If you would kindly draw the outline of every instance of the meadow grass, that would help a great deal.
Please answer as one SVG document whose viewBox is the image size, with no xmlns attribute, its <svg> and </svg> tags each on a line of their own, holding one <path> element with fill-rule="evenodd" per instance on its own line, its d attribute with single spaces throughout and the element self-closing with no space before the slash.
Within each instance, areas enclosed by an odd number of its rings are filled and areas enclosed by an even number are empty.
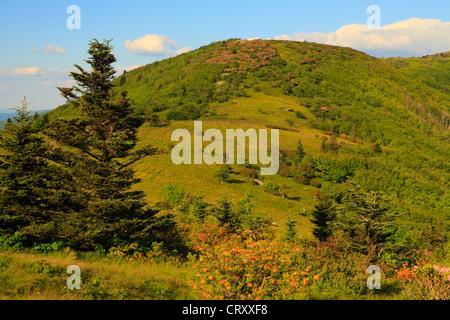
<svg viewBox="0 0 450 320">
<path fill-rule="evenodd" d="M 67 249 L 59 251 L 47 253 L 20 252 L 12 250 L 6 250 L 0 251 L 0 299 L 28 300 L 55 299 L 72 300 L 87 299 L 91 300 L 102 299 L 156 299 L 165 300 L 198 298 L 196 293 L 188 286 L 186 280 L 192 276 L 189 268 L 184 264 L 151 261 L 147 259 L 138 261 L 129 261 L 96 253 L 78 253 Z M 65 284 L 70 275 L 65 272 L 70 265 L 79 265 L 81 272 L 81 290 L 69 290 Z"/>
</svg>

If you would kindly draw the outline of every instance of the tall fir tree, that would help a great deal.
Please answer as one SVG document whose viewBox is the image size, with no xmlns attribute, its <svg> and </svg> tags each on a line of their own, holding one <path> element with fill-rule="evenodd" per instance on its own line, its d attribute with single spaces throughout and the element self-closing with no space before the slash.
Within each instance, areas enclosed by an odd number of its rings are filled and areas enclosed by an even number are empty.
<svg viewBox="0 0 450 320">
<path fill-rule="evenodd" d="M 334 204 L 332 200 L 327 195 L 323 195 L 318 198 L 318 202 L 314 206 L 312 213 L 312 217 L 311 221 L 314 225 L 313 230 L 313 235 L 320 241 L 325 241 L 332 236 L 332 223 L 335 217 L 334 208 L 333 209 Z"/>
<path fill-rule="evenodd" d="M 366 191 L 351 182 L 342 200 L 342 204 L 338 213 L 336 226 L 342 234 L 343 239 L 351 249 L 367 254 L 369 258 L 372 262 L 377 260 L 389 242 L 389 238 L 395 233 L 395 227 L 393 222 L 396 216 L 395 212 L 390 209 L 388 200 L 378 193 L 371 191 Z"/>
<path fill-rule="evenodd" d="M 77 85 L 71 88 L 59 88 L 63 96 L 72 104 L 80 109 L 83 114 L 82 118 L 54 121 L 47 126 L 47 134 L 60 144 L 71 147 L 70 160 L 67 161 L 68 167 L 79 187 L 79 192 L 86 195 L 88 199 L 83 209 L 73 215 L 68 227 L 71 245 L 77 248 L 89 250 L 99 246 L 107 249 L 117 240 L 141 243 L 146 246 L 159 234 L 163 231 L 171 232 L 175 224 L 169 215 L 157 220 L 156 215 L 157 211 L 147 207 L 144 192 L 131 190 L 132 185 L 138 182 L 130 165 L 142 157 L 155 153 L 156 149 L 149 146 L 133 151 L 137 141 L 137 130 L 143 122 L 142 118 L 133 115 L 133 109 L 125 93 L 119 96 L 114 96 L 112 82 L 115 72 L 112 65 L 116 60 L 109 40 L 100 41 L 93 39 L 90 43 L 88 52 L 89 57 L 86 61 L 92 70 L 87 71 L 78 65 L 74 65 L 79 72 L 70 72 Z"/>
<path fill-rule="evenodd" d="M 234 211 L 232 207 L 232 203 L 225 196 L 218 201 L 218 205 L 216 208 L 216 217 L 219 223 L 219 225 L 224 227 L 230 232 L 234 232 L 238 230 L 241 226 L 241 222 L 238 216 Z"/>
<path fill-rule="evenodd" d="M 295 152 L 295 162 L 301 162 L 304 157 L 305 157 L 306 153 L 304 150 L 301 140 L 299 138 Z"/>
<path fill-rule="evenodd" d="M 63 217 L 65 211 L 73 207 L 69 200 L 71 193 L 71 179 L 63 180 L 66 178 L 59 168 L 50 160 L 56 156 L 46 143 L 43 137 L 39 133 L 35 122 L 38 117 L 37 113 L 32 114 L 25 97 L 21 106 L 14 109 L 18 113 L 6 122 L 0 136 L 0 148 L 3 152 L 0 157 L 0 232 L 2 236 L 7 237 L 13 234 L 17 233 L 22 240 L 22 245 L 31 246 L 40 243 L 47 243 L 58 239 L 58 223 Z"/>
<path fill-rule="evenodd" d="M 286 228 L 285 239 L 288 241 L 295 241 L 297 236 L 296 226 L 297 222 L 297 221 L 292 219 L 289 216 L 286 222 Z"/>
<path fill-rule="evenodd" d="M 340 149 L 341 146 L 339 144 L 337 140 L 336 135 L 337 134 L 333 133 L 330 139 L 330 141 L 327 146 L 328 150 L 335 152 Z"/>
</svg>

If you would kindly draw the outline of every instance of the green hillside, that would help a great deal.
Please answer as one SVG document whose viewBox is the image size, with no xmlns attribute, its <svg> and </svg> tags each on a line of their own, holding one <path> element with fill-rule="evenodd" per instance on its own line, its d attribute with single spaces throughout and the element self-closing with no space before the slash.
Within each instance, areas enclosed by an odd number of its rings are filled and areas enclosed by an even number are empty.
<svg viewBox="0 0 450 320">
<path fill-rule="evenodd" d="M 222 198 L 228 199 L 238 211 L 252 204 L 251 215 L 245 218 L 244 228 L 252 230 L 255 225 L 269 229 L 272 236 L 283 238 L 295 230 L 300 241 L 313 239 L 313 212 L 324 193 L 339 206 L 346 208 L 346 191 L 352 183 L 376 194 L 389 200 L 389 205 L 395 216 L 389 252 L 378 253 L 383 262 L 412 261 L 414 249 L 440 252 L 439 262 L 450 263 L 446 238 L 450 233 L 449 157 L 450 96 L 448 92 L 448 55 L 425 58 L 397 59 L 378 59 L 353 49 L 305 42 L 231 39 L 214 43 L 175 57 L 153 63 L 125 73 L 114 80 L 114 97 L 127 92 L 136 116 L 144 116 L 146 121 L 139 130 L 137 147 L 150 144 L 159 148 L 160 153 L 135 161 L 132 166 L 139 181 L 133 188 L 144 191 L 149 204 L 160 209 L 160 214 L 173 213 L 181 228 L 193 230 L 187 237 L 204 256 L 220 258 L 232 252 L 238 257 L 254 254 L 244 251 L 255 246 L 248 238 L 241 252 L 234 251 L 243 243 L 233 238 L 223 242 L 213 218 Z M 280 129 L 281 166 L 276 176 L 258 176 L 260 165 L 231 165 L 232 172 L 223 184 L 217 179 L 218 165 L 174 165 L 170 153 L 175 143 L 170 140 L 174 129 L 185 128 L 193 134 L 194 120 L 203 120 L 203 131 L 209 128 L 225 129 Z M 303 285 L 324 276 L 324 282 L 317 282 L 305 296 L 297 292 L 279 296 L 277 290 L 271 298 L 376 298 L 365 289 L 365 274 L 358 276 L 358 285 L 348 282 L 347 273 L 338 276 L 335 283 L 333 274 L 356 265 L 363 266 L 360 255 L 351 256 L 349 264 L 320 245 L 280 245 L 278 257 L 272 243 L 257 242 L 258 252 L 272 252 L 281 270 L 286 256 L 302 264 Z M 196 289 L 201 278 L 203 297 L 224 298 L 221 294 L 214 295 L 208 286 L 216 266 L 199 259 L 195 263 L 196 271 L 192 271 L 184 263 L 181 268 Z M 70 104 L 59 107 L 48 114 L 50 120 L 79 117 L 80 113 Z M 164 296 L 192 297 L 200 294 L 168 286 L 172 292 Z M 393 285 L 379 298 L 404 298 L 400 289 Z M 205 221 L 194 218 L 200 210 L 197 203 L 203 203 L 209 215 Z M 295 151 L 300 140 L 306 155 L 298 160 Z M 211 271 L 211 277 L 204 279 L 194 272 L 205 269 Z M 286 272 L 292 279 L 290 290 L 297 286 L 298 275 L 290 273 Z M 165 261 L 163 271 L 172 270 L 171 260 Z M 226 289 L 232 276 L 221 279 Z M 130 291 L 132 296 L 139 296 L 138 290 L 135 286 Z M 231 298 L 246 298 L 227 291 Z M 262 295 L 251 290 L 250 298 Z M 165 274 L 164 281 L 168 283 L 173 279 Z M 263 181 L 263 185 L 255 184 L 255 179 Z M 65 253 L 59 259 L 68 260 Z M 342 291 L 334 289 L 342 284 Z"/>
<path fill-rule="evenodd" d="M 424 56 L 420 58 L 386 58 L 384 61 L 405 73 L 407 75 L 423 82 L 429 86 L 448 94 L 450 93 L 450 89 L 449 85 L 450 81 L 450 52 L 446 52 L 433 55 Z"/>
<path fill-rule="evenodd" d="M 352 49 L 304 42 L 258 40 L 246 41 L 232 39 L 227 41 L 217 42 L 185 54 L 148 65 L 126 73 L 115 81 L 117 94 L 126 91 L 133 102 L 136 114 L 157 115 L 161 121 L 172 120 L 169 126 L 155 127 L 148 123 L 140 130 L 141 143 L 150 142 L 169 150 L 171 131 L 181 127 L 192 128 L 192 119 L 203 119 L 204 126 L 222 128 L 283 128 L 280 133 L 281 149 L 292 150 L 300 138 L 316 169 L 315 176 L 326 187 L 337 187 L 350 176 L 358 184 L 393 195 L 402 213 L 403 227 L 407 229 L 424 228 L 431 222 L 443 227 L 447 225 L 448 209 L 448 133 L 450 97 L 392 66 L 384 60 L 375 58 Z M 170 153 L 140 161 L 135 166 L 142 181 L 140 186 L 156 204 L 163 184 L 171 181 L 184 186 L 189 192 L 205 194 L 208 198 L 215 199 L 223 192 L 240 195 L 247 187 L 259 191 L 257 187 L 237 183 L 217 186 L 213 178 L 214 167 L 208 166 L 175 166 L 170 163 Z M 288 208 L 297 213 L 312 208 L 311 192 L 315 188 L 293 182 L 292 177 L 274 177 L 290 186 L 287 199 L 269 200 L 265 210 L 282 224 Z M 337 153 L 325 154 L 320 151 L 323 136 L 330 139 L 333 132 L 344 146 Z M 53 116 L 72 114 L 71 107 L 62 106 L 53 112 Z M 300 217 L 302 230 L 308 235 L 308 218 Z M 371 146 L 376 143 L 382 146 L 382 154 L 374 153 Z M 410 241 L 416 241 L 415 230 L 411 235 Z M 296 117 L 296 110 L 303 114 L 301 118 Z M 300 201 L 288 199 L 299 196 Z"/>
</svg>

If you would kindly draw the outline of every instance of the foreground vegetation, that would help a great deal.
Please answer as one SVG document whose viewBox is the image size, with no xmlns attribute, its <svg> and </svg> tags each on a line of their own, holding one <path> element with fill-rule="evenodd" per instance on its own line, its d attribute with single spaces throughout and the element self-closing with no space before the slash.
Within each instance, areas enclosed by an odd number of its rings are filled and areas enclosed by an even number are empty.
<svg viewBox="0 0 450 320">
<path fill-rule="evenodd" d="M 78 88 L 59 88 L 69 103 L 42 117 L 32 115 L 25 101 L 15 117 L 7 122 L 1 136 L 2 161 L 0 165 L 1 205 L 0 296 L 6 299 L 360 299 L 450 299 L 449 196 L 448 105 L 450 97 L 443 82 L 448 76 L 434 69 L 433 82 L 412 78 L 414 61 L 409 69 L 399 60 L 379 60 L 348 48 L 296 42 L 230 39 L 129 72 L 114 80 L 111 64 L 115 61 L 109 41 L 91 41 L 88 62 L 94 70 L 89 72 L 77 66 L 79 72 L 72 73 Z M 251 128 L 280 129 L 280 171 L 275 177 L 260 177 L 260 165 L 174 165 L 170 159 L 172 130 L 179 128 L 193 129 L 192 120 L 201 118 L 204 129 Z M 79 265 L 83 284 L 79 291 L 66 288 L 68 265 Z M 366 285 L 368 265 L 381 267 L 381 289 L 369 290 Z"/>
<path fill-rule="evenodd" d="M 381 271 L 381 290 L 369 290 L 366 285 L 368 260 L 366 256 L 344 250 L 335 242 L 315 243 L 304 241 L 287 242 L 283 239 L 269 237 L 250 232 L 228 235 L 217 226 L 206 224 L 204 228 L 189 233 L 191 247 L 197 254 L 185 259 L 159 251 L 156 243 L 153 251 L 141 256 L 127 246 L 113 251 L 108 254 L 95 252 L 83 253 L 61 248 L 55 251 L 49 250 L 20 251 L 9 249 L 0 251 L 0 278 L 1 284 L 0 295 L 1 299 L 134 299 L 247 299 L 251 300 L 270 299 L 450 299 L 449 269 L 436 262 L 427 251 L 419 252 L 415 264 L 404 263 L 399 265 L 388 260 L 378 261 Z M 66 272 L 68 265 L 77 264 L 81 270 L 81 290 L 69 290 L 66 285 L 68 276 Z"/>
</svg>

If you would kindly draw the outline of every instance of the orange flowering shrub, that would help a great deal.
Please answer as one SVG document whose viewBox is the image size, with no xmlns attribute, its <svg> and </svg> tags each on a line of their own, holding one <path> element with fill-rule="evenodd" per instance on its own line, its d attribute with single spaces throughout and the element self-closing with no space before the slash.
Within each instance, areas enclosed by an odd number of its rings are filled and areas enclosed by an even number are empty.
<svg viewBox="0 0 450 320">
<path fill-rule="evenodd" d="M 109 254 L 116 257 L 123 258 L 127 260 L 131 260 L 140 258 L 144 255 L 143 254 L 142 250 L 139 249 L 137 244 L 135 243 L 121 243 L 117 244 L 116 242 L 115 246 L 111 247 L 109 250 Z"/>
<path fill-rule="evenodd" d="M 384 262 L 384 271 L 387 276 L 397 281 L 402 288 L 404 298 L 418 300 L 450 300 L 450 268 L 444 267 L 432 262 L 433 260 L 431 253 L 426 250 L 424 250 L 421 255 L 419 254 L 413 263 L 404 262 L 401 267 L 397 267 L 393 262 Z"/>
<path fill-rule="evenodd" d="M 232 234 L 224 241 L 211 245 L 204 241 L 198 241 L 196 247 L 200 252 L 197 259 L 192 259 L 193 266 L 196 270 L 197 279 L 191 283 L 195 289 L 200 290 L 206 299 L 277 299 L 281 298 L 298 299 L 303 295 L 302 288 L 319 279 L 319 275 L 311 273 L 311 266 L 302 266 L 292 259 L 292 253 L 300 251 L 299 246 L 277 240 L 264 239 L 262 235 L 254 231 L 248 231 L 241 234 Z"/>
<path fill-rule="evenodd" d="M 411 299 L 432 300 L 450 300 L 450 268 L 434 265 L 427 263 L 418 263 L 417 265 L 411 266 L 404 264 L 401 269 L 397 270 L 396 278 L 401 280 L 407 297 Z"/>
<path fill-rule="evenodd" d="M 164 259 L 163 243 L 153 242 L 150 250 L 145 250 L 139 247 L 139 245 L 135 243 L 121 243 L 117 244 L 109 249 L 109 255 L 116 257 L 126 259 L 124 260 L 130 261 L 138 259 L 142 259 L 146 258 L 152 261 Z"/>
</svg>

